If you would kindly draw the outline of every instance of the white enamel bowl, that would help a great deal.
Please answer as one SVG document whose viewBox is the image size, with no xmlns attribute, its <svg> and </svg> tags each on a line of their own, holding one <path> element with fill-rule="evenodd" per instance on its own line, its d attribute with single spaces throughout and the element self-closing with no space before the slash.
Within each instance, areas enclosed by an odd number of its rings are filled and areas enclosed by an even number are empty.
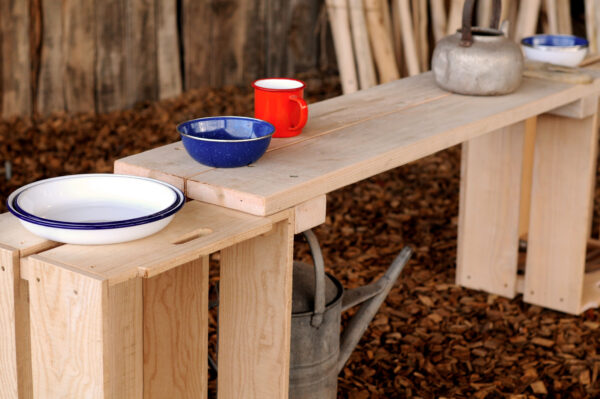
<svg viewBox="0 0 600 399">
<path fill-rule="evenodd" d="M 7 202 L 9 211 L 19 218 L 23 226 L 35 234 L 54 241 L 73 244 L 108 244 L 134 240 L 156 233 L 168 225 L 176 212 L 180 210 L 186 200 L 183 193 L 172 185 L 153 179 L 125 175 L 105 174 L 86 174 L 53 178 L 35 182 L 20 188 L 10 195 Z"/>
<path fill-rule="evenodd" d="M 584 59 L 588 51 L 588 42 L 586 39 L 570 35 L 550 35 L 545 34 L 541 35 L 535 35 L 522 39 L 521 45 L 526 59 L 533 61 L 543 62 L 558 65 L 572 67 L 578 66 Z"/>
</svg>

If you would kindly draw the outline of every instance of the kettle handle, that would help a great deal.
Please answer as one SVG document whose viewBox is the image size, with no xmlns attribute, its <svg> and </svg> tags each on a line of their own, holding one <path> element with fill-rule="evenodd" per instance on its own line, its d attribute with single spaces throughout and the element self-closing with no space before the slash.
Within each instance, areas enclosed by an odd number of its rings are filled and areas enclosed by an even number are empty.
<svg viewBox="0 0 600 399">
<path fill-rule="evenodd" d="M 473 44 L 472 31 L 472 18 L 475 0 L 466 0 L 463 8 L 462 25 L 461 31 L 462 33 L 460 45 L 464 47 L 469 47 Z M 498 29 L 501 12 L 501 0 L 493 0 L 493 5 L 491 21 L 490 27 L 497 30 Z"/>
<path fill-rule="evenodd" d="M 315 270 L 315 297 L 314 301 L 315 307 L 311 320 L 311 326 L 317 328 L 323 323 L 323 315 L 325 311 L 325 277 L 324 262 L 318 239 L 311 229 L 302 232 L 307 241 L 309 246 Z"/>
</svg>

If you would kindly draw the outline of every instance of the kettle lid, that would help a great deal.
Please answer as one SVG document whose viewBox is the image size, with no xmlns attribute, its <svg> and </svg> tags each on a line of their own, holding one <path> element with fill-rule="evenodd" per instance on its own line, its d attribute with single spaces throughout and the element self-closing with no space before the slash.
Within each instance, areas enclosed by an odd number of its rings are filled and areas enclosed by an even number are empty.
<svg viewBox="0 0 600 399">
<path fill-rule="evenodd" d="M 313 266 L 299 261 L 294 261 L 293 270 L 292 314 L 309 312 L 313 312 L 315 308 L 315 270 Z M 326 306 L 335 301 L 341 292 L 341 285 L 333 281 L 333 277 L 325 273 L 325 302 Z"/>
</svg>

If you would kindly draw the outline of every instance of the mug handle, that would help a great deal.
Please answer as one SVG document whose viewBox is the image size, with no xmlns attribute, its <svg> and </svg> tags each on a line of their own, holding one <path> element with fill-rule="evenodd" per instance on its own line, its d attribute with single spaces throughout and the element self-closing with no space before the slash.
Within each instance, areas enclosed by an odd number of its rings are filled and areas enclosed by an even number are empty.
<svg viewBox="0 0 600 399">
<path fill-rule="evenodd" d="M 306 103 L 305 100 L 295 95 L 290 97 L 290 101 L 294 102 L 299 106 L 300 110 L 300 119 L 297 125 L 295 126 L 290 127 L 289 130 L 294 131 L 295 131 L 299 130 L 303 128 L 307 122 L 308 114 L 308 108 Z"/>
</svg>

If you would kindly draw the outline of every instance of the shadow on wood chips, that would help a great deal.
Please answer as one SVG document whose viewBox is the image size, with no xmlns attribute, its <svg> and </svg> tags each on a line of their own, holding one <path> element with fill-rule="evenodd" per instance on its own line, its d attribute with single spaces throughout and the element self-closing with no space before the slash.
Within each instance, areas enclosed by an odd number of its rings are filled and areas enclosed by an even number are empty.
<svg viewBox="0 0 600 399">
<path fill-rule="evenodd" d="M 364 285 L 382 274 L 404 245 L 414 246 L 415 254 L 354 352 L 339 378 L 339 398 L 361 399 L 366 398 L 600 398 L 600 310 L 589 310 L 578 318 L 523 303 L 521 296 L 508 299 L 454 286 L 460 163 L 460 147 L 455 147 L 329 194 L 327 222 L 315 230 L 321 242 L 328 269 L 348 288 Z M 47 177 L 86 172 L 111 172 L 113 160 L 178 140 L 175 124 L 191 118 L 219 115 L 251 115 L 253 98 L 250 89 L 224 88 L 191 91 L 176 98 L 155 103 L 139 103 L 134 109 L 101 115 L 86 114 L 71 116 L 56 114 L 43 118 L 0 120 L 0 167 L 6 159 L 12 163 L 13 177 L 9 182 L 0 174 L 1 211 L 6 211 L 5 202 L 8 194 L 24 184 Z M 307 99 L 312 102 L 339 94 L 339 81 L 308 73 L 298 77 L 307 81 Z M 297 242 L 295 258 L 309 261 L 306 245 Z M 213 377 L 209 382 L 210 395 L 214 396 L 216 381 Z M 216 336 L 213 324 L 210 335 L 211 348 L 215 346 Z M 218 269 L 214 268 L 211 281 L 218 279 Z M 596 221 L 593 234 L 598 235 Z"/>
</svg>

